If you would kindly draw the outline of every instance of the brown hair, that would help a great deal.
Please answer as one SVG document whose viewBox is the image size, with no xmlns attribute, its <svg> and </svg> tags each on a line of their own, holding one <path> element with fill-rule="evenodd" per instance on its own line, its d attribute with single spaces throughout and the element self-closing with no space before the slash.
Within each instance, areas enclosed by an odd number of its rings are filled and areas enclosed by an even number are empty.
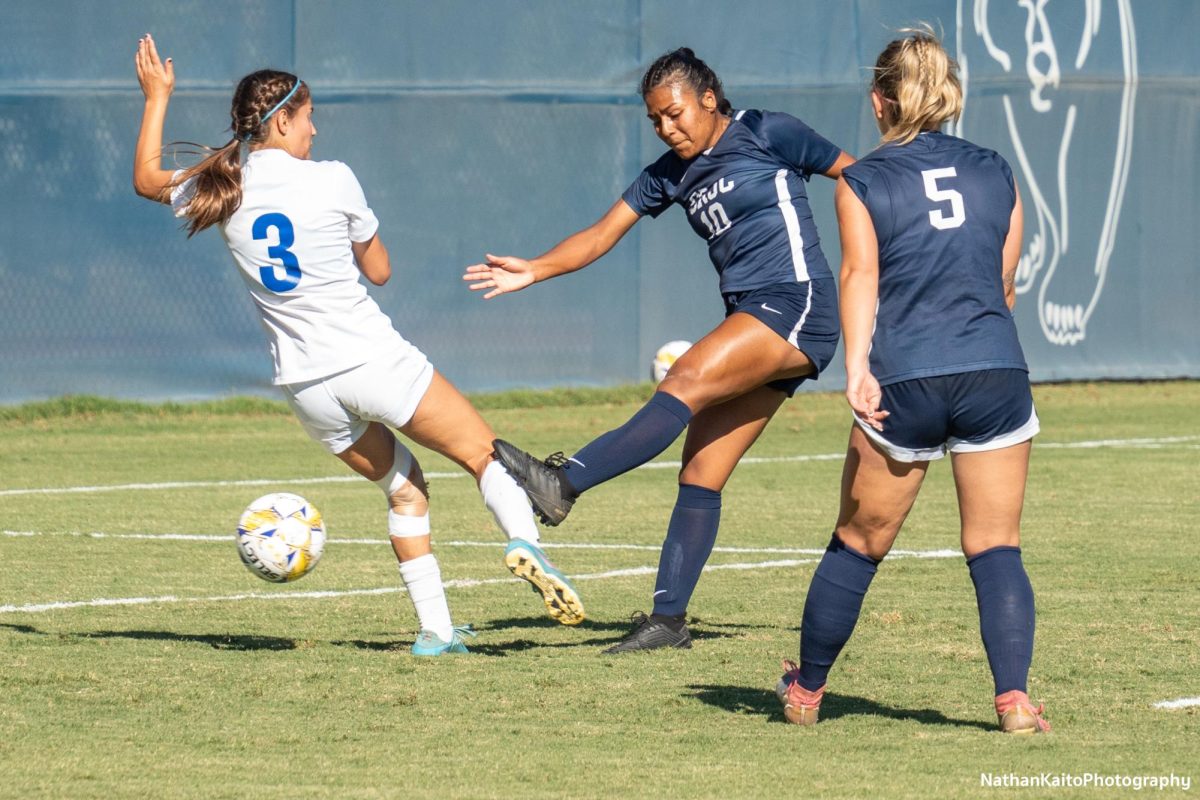
<svg viewBox="0 0 1200 800">
<path fill-rule="evenodd" d="M 233 138 L 219 149 L 196 144 L 206 156 L 197 164 L 185 170 L 172 185 L 176 186 L 194 177 L 194 192 L 185 212 L 189 237 L 211 226 L 228 220 L 240 205 L 242 197 L 240 148 L 242 144 L 254 144 L 264 142 L 270 133 L 263 118 L 287 97 L 287 102 L 273 113 L 295 114 L 310 98 L 309 88 L 292 73 L 268 69 L 256 71 L 242 78 L 235 89 L 230 110 Z"/>
<path fill-rule="evenodd" d="M 878 58 L 874 70 L 873 86 L 887 102 L 893 105 L 894 121 L 882 137 L 882 142 L 910 143 L 922 130 L 938 129 L 945 121 L 957 119 L 962 111 L 962 90 L 957 73 L 958 65 L 947 53 L 929 25 L 923 23 L 916 28 L 900 29 L 899 33 L 908 35 L 888 44 Z"/>
<path fill-rule="evenodd" d="M 708 90 L 712 90 L 717 101 L 717 109 L 721 114 L 728 115 L 732 113 L 731 103 L 726 99 L 721 82 L 713 70 L 703 61 L 698 58 L 690 48 L 683 47 L 662 55 L 647 69 L 640 83 L 640 93 L 643 99 L 653 90 L 661 85 L 678 81 L 690 87 L 699 99 Z"/>
</svg>

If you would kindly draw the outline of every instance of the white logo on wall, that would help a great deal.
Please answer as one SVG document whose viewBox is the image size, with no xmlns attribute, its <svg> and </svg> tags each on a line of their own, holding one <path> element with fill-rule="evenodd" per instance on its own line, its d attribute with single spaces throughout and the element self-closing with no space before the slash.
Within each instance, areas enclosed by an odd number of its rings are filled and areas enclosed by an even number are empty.
<svg viewBox="0 0 1200 800">
<path fill-rule="evenodd" d="M 964 88 L 964 116 L 952 133 L 986 145 L 985 132 L 1006 129 L 1020 170 L 1017 177 L 1025 205 L 1025 246 L 1017 269 L 1016 290 L 1020 295 L 1037 288 L 1037 308 L 1041 329 L 1049 342 L 1070 346 L 1085 339 L 1088 322 L 1103 291 L 1129 172 L 1137 78 L 1136 45 L 1130 0 L 1088 0 L 1049 7 L 1048 0 L 958 0 L 957 48 Z M 1087 84 L 1089 78 L 1123 76 L 1120 86 L 1110 90 Z M 1022 89 L 1012 89 L 1013 77 L 1023 75 Z"/>
</svg>

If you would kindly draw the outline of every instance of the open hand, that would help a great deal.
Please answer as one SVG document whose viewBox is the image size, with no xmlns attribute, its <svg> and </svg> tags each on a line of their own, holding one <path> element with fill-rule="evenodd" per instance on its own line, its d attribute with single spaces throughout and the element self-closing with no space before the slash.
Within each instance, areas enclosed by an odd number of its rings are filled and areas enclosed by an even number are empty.
<svg viewBox="0 0 1200 800">
<path fill-rule="evenodd" d="M 469 288 L 473 291 L 488 290 L 484 296 L 486 300 L 501 294 L 518 291 L 533 283 L 535 278 L 533 265 L 529 261 L 516 257 L 485 254 L 486 262 L 468 266 L 462 280 L 470 282 Z"/>
<path fill-rule="evenodd" d="M 175 80 L 174 69 L 172 59 L 160 60 L 156 47 L 151 35 L 147 33 L 139 42 L 135 58 L 135 62 L 139 83 L 147 101 L 166 101 L 173 91 Z"/>
</svg>

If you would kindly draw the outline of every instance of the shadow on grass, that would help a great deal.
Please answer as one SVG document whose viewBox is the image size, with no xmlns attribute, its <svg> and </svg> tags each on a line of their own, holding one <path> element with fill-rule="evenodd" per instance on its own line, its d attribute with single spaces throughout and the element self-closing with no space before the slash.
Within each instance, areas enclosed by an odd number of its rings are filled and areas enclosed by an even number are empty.
<svg viewBox="0 0 1200 800">
<path fill-rule="evenodd" d="M 935 709 L 911 709 L 891 707 L 866 698 L 828 693 L 822 702 L 820 716 L 823 724 L 845 717 L 870 716 L 915 722 L 926 725 L 943 725 L 981 729 L 987 731 L 995 730 L 995 725 L 977 720 L 951 719 Z M 762 715 L 772 721 L 784 721 L 782 709 L 774 691 L 740 686 L 695 684 L 688 686 L 688 695 L 705 703 L 734 713 Z"/>
<path fill-rule="evenodd" d="M 58 635 L 64 638 L 91 639 L 104 639 L 121 638 L 137 640 L 162 641 L 203 644 L 219 650 L 250 651 L 281 651 L 297 649 L 299 643 L 294 639 L 281 637 L 229 634 L 190 634 L 167 631 L 141 630 L 74 632 Z M 0 628 L 4 628 L 20 633 L 45 636 L 50 634 L 28 625 L 0 624 Z"/>
<path fill-rule="evenodd" d="M 482 634 L 481 638 L 467 640 L 467 646 L 472 654 L 491 657 L 502 657 L 526 651 L 588 648 L 600 651 L 621 641 L 633 628 L 628 620 L 614 621 L 585 620 L 577 626 L 570 627 L 571 638 L 567 641 L 550 642 L 521 637 L 494 643 L 490 640 L 512 631 L 549 631 L 563 626 L 545 616 L 494 619 L 473 628 L 476 632 Z M 330 643 L 336 646 L 351 647 L 373 651 L 402 651 L 411 646 L 411 640 L 355 640 L 335 640 Z M 739 636 L 737 629 L 745 626 L 734 625 L 712 626 L 706 624 L 704 628 L 691 628 L 693 640 L 709 640 Z M 712 627 L 730 628 L 734 631 L 711 630 Z"/>
<path fill-rule="evenodd" d="M 72 635 L 82 638 L 90 639 L 123 638 L 138 640 L 163 641 L 203 644 L 219 650 L 246 651 L 278 651 L 295 650 L 298 646 L 297 640 L 283 637 L 231 634 L 187 634 L 168 631 L 127 630 L 116 631 L 80 632 Z"/>
</svg>

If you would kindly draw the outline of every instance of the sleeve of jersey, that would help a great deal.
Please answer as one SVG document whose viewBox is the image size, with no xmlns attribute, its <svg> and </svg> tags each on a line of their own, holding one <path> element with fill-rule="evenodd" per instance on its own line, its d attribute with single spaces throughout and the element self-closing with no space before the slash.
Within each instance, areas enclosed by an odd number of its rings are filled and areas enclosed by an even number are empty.
<svg viewBox="0 0 1200 800">
<path fill-rule="evenodd" d="M 176 186 L 172 189 L 170 198 L 173 211 L 175 217 L 180 218 L 185 216 L 189 205 L 194 195 L 195 189 L 195 178 L 194 176 L 181 184 Z M 183 170 L 177 170 L 171 179 L 176 181 L 183 172 Z"/>
<path fill-rule="evenodd" d="M 377 233 L 379 225 L 378 219 L 367 204 L 363 190 L 352 170 L 346 165 L 338 162 L 340 174 L 339 186 L 341 207 L 349 222 L 349 237 L 352 242 L 367 242 Z"/>
<path fill-rule="evenodd" d="M 638 177 L 622 194 L 622 199 L 640 216 L 650 215 L 654 219 L 669 208 L 672 202 L 661 174 L 661 162 L 656 162 L 643 170 Z"/>
<path fill-rule="evenodd" d="M 996 154 L 996 158 L 999 164 L 1000 169 L 1012 194 L 1012 200 L 1010 207 L 1015 206 L 1017 194 L 1015 180 L 1010 166 L 1004 158 Z"/>
<path fill-rule="evenodd" d="M 876 231 L 877 238 L 881 244 L 891 232 L 890 225 L 892 204 L 890 193 L 886 184 L 876 172 L 867 169 L 865 164 L 859 162 L 843 170 L 842 176 L 850 188 L 863 204 L 871 218 Z M 886 225 L 889 226 L 886 230 L 882 227 Z"/>
<path fill-rule="evenodd" d="M 814 173 L 824 173 L 835 163 L 842 149 L 830 142 L 800 120 L 788 114 L 776 112 L 763 112 L 760 128 L 760 134 L 770 150 L 777 155 L 806 179 Z"/>
</svg>

